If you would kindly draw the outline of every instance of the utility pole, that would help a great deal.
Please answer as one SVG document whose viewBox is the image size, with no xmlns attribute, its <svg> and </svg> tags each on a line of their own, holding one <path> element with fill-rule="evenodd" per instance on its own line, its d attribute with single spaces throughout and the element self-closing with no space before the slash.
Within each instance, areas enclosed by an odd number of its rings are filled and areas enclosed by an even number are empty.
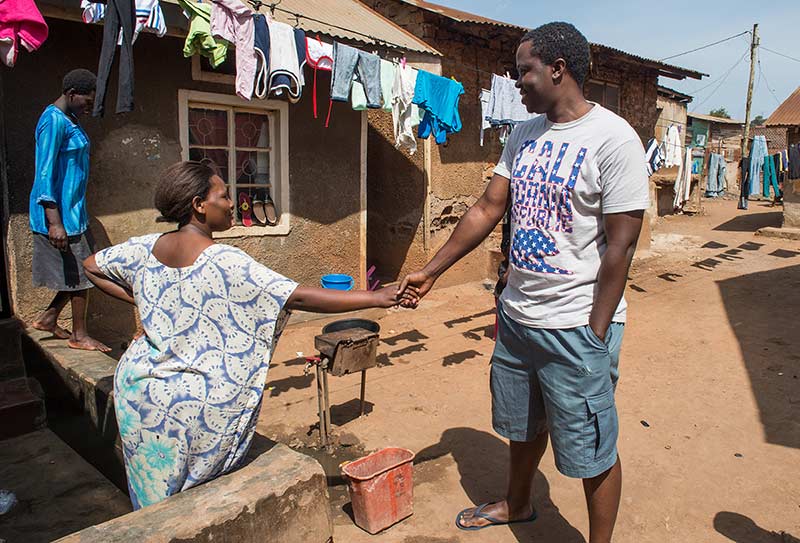
<svg viewBox="0 0 800 543">
<path fill-rule="evenodd" d="M 744 129 L 742 147 L 742 156 L 748 156 L 750 126 L 751 106 L 752 100 L 757 50 L 759 45 L 758 30 L 758 24 L 754 24 L 752 34 L 751 50 L 750 69 L 746 106 L 745 122 Z"/>
</svg>

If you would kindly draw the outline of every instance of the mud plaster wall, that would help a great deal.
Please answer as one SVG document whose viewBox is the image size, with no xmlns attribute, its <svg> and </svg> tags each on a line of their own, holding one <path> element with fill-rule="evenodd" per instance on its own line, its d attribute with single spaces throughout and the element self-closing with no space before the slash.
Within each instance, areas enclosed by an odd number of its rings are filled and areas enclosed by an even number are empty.
<svg viewBox="0 0 800 543">
<path fill-rule="evenodd" d="M 481 25 L 464 25 L 394 0 L 361 0 L 366 4 L 441 52 L 441 74 L 446 77 L 453 77 L 464 85 L 465 93 L 461 98 L 459 110 L 463 126 L 462 131 L 449 137 L 446 145 L 431 144 L 430 243 L 427 252 L 424 248 L 424 149 L 422 140 L 418 140 L 419 152 L 410 158 L 404 151 L 402 159 L 396 157 L 381 163 L 374 160 L 379 138 L 384 137 L 391 142 L 394 138 L 386 128 L 386 119 L 370 113 L 369 168 L 369 256 L 379 265 L 379 270 L 398 277 L 423 265 L 446 241 L 460 218 L 482 193 L 502 150 L 496 132 L 487 131 L 484 146 L 480 147 L 480 106 L 478 96 L 482 88 L 491 88 L 491 74 L 513 70 L 516 45 L 522 32 Z M 441 286 L 478 280 L 495 274 L 488 254 L 499 246 L 499 239 L 493 237 L 452 268 L 436 285 Z M 408 174 L 404 180 L 398 178 L 394 188 L 386 188 L 382 201 L 375 198 L 375 178 L 396 179 L 396 166 L 405 160 Z M 388 223 L 398 220 L 394 227 L 375 228 L 377 213 Z M 398 243 L 388 244 L 377 238 L 385 234 L 393 237 Z M 375 249 L 381 243 L 391 253 L 381 259 L 381 252 Z"/>
<path fill-rule="evenodd" d="M 232 86 L 192 81 L 190 60 L 182 57 L 182 39 L 141 34 L 134 47 L 136 72 L 135 113 L 115 115 L 117 69 L 112 70 L 104 119 L 85 117 L 81 120 L 92 142 L 90 179 L 87 198 L 92 231 L 99 248 L 134 236 L 170 228 L 153 222 L 157 214 L 152 207 L 153 188 L 161 170 L 180 159 L 178 124 L 178 88 L 191 89 L 233 95 Z M 348 273 L 360 282 L 359 246 L 360 113 L 344 105 L 334 105 L 332 126 L 325 131 L 322 119 L 313 119 L 310 90 L 298 104 L 289 107 L 289 153 L 291 232 L 286 236 L 224 239 L 246 251 L 257 260 L 303 284 L 318 285 L 321 274 L 332 272 Z M 17 314 L 27 320 L 47 305 L 53 293 L 31 287 L 31 238 L 28 225 L 28 201 L 34 170 L 34 129 L 42 109 L 58 97 L 62 76 L 73 67 L 84 67 L 96 71 L 103 28 L 49 19 L 50 37 L 36 54 L 21 54 L 16 68 L 3 78 L 5 101 L 10 207 L 9 248 L 13 297 Z M 90 293 L 90 329 L 104 328 L 123 336 L 134 329 L 133 310 L 97 292 Z M 321 89 L 330 84 L 325 74 L 319 73 Z"/>
</svg>

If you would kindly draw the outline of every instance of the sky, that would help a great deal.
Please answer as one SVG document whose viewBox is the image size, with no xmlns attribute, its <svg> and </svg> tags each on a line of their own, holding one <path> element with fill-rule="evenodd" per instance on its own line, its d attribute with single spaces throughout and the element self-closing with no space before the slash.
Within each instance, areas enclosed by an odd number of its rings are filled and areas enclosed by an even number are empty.
<svg viewBox="0 0 800 543">
<path fill-rule="evenodd" d="M 790 60 L 760 48 L 757 54 L 751 119 L 758 115 L 768 117 L 800 84 L 800 39 L 800 1 L 779 0 L 760 5 L 751 1 L 731 0 L 653 2 L 624 0 L 558 2 L 533 0 L 431 0 L 436 3 L 512 24 L 530 28 L 552 21 L 566 21 L 572 23 L 592 42 L 614 47 L 644 57 L 658 60 L 702 46 L 752 29 L 757 22 L 761 46 L 799 60 Z M 723 106 L 733 118 L 744 120 L 749 68 L 750 33 L 703 50 L 671 59 L 664 62 L 710 74 L 700 81 L 688 79 L 681 81 L 662 77 L 660 84 L 694 96 L 688 111 L 705 113 Z"/>
</svg>

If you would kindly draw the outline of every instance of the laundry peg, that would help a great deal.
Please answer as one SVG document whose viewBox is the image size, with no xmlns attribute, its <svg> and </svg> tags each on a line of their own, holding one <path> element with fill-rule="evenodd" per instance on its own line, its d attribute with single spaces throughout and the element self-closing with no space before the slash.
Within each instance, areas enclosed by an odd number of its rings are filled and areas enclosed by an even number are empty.
<svg viewBox="0 0 800 543">
<path fill-rule="evenodd" d="M 505 72 L 505 76 L 507 79 L 511 79 L 510 72 L 508 71 Z"/>
<path fill-rule="evenodd" d="M 400 60 L 400 64 L 403 69 L 405 69 L 406 68 L 407 60 L 405 56 L 403 56 Z"/>
<path fill-rule="evenodd" d="M 300 15 L 298 14 L 294 14 L 295 21 L 294 26 L 294 28 L 299 28 L 300 26 Z"/>
</svg>

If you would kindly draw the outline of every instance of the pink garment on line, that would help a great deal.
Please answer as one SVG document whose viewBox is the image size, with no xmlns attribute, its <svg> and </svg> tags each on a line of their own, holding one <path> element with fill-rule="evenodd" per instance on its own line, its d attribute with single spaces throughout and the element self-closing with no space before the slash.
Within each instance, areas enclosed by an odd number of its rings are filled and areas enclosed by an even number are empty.
<svg viewBox="0 0 800 543">
<path fill-rule="evenodd" d="M 48 37 L 48 27 L 33 0 L 5 0 L 0 3 L 0 60 L 9 67 L 13 67 L 16 63 L 20 43 L 30 52 L 39 48 Z"/>
<path fill-rule="evenodd" d="M 236 54 L 236 91 L 239 96 L 248 100 L 252 99 L 257 63 L 257 59 L 254 47 L 254 32 L 253 11 L 240 0 L 213 0 L 210 24 L 212 36 L 221 38 L 235 45 Z"/>
</svg>

